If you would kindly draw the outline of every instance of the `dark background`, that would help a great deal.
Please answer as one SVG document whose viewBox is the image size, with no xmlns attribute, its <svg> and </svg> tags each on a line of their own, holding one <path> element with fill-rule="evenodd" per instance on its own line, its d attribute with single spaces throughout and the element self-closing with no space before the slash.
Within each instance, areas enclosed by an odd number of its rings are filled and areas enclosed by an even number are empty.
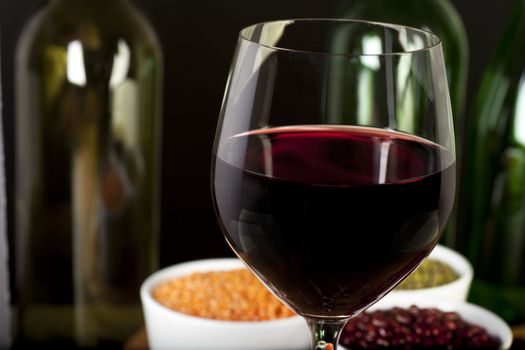
<svg viewBox="0 0 525 350">
<path fill-rule="evenodd" d="M 212 206 L 209 181 L 211 149 L 218 115 L 230 62 L 239 29 L 246 25 L 264 20 L 305 17 L 333 17 L 342 0 L 263 0 L 141 0 L 136 2 L 149 17 L 157 31 L 164 50 L 165 76 L 162 208 L 161 265 L 165 266 L 176 262 L 206 257 L 232 255 L 217 226 Z M 467 107 L 471 107 L 484 68 L 495 49 L 511 10 L 513 0 L 452 0 L 463 19 L 470 41 L 470 70 Z M 13 96 L 13 60 L 17 37 L 29 16 L 43 4 L 44 0 L 0 0 L 1 63 L 4 106 L 4 127 L 7 155 L 7 178 L 9 218 L 12 218 L 13 208 L 12 172 Z"/>
</svg>

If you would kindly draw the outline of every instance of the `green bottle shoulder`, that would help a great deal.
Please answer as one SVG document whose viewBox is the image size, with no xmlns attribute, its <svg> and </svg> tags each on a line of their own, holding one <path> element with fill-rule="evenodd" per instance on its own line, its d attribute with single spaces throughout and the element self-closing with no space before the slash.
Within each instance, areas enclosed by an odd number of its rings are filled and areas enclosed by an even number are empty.
<svg viewBox="0 0 525 350">
<path fill-rule="evenodd" d="M 525 61 L 523 58 L 525 55 L 525 13 L 515 12 L 515 16 L 511 20 L 502 37 L 500 44 L 496 50 L 494 55 L 488 66 L 478 94 L 475 107 L 475 118 L 495 118 L 494 114 L 498 111 L 510 111 L 516 108 L 514 101 L 524 94 L 519 92 L 525 88 L 523 81 L 525 81 Z"/>
<path fill-rule="evenodd" d="M 349 0 L 338 12 L 338 16 L 357 19 L 357 18 L 371 20 L 389 22 L 430 29 L 439 36 L 446 37 L 449 42 L 455 40 L 466 43 L 467 39 L 466 32 L 460 16 L 456 10 L 448 0 L 369 0 L 363 1 Z"/>
<path fill-rule="evenodd" d="M 121 39 L 133 46 L 149 52 L 154 57 L 161 57 L 161 51 L 160 45 L 154 30 L 148 20 L 133 5 L 117 1 L 118 6 L 108 6 L 102 9 L 95 6 L 47 6 L 36 13 L 27 23 L 18 40 L 17 55 L 17 62 L 22 63 L 26 58 L 38 60 L 50 47 L 59 48 L 64 48 L 73 41 L 79 41 L 86 50 L 104 50 L 108 47 L 115 47 Z"/>
</svg>

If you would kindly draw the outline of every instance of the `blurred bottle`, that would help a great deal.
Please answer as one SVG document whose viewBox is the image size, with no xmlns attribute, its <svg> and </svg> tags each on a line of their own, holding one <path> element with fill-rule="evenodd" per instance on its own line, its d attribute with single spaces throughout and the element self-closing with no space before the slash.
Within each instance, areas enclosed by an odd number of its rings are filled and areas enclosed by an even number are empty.
<svg viewBox="0 0 525 350">
<path fill-rule="evenodd" d="M 1 71 L 0 74 L 0 349 L 5 349 L 10 346 L 11 338 L 11 315 L 9 278 L 8 249 L 6 211 L 6 198 L 5 175 L 5 165 L 3 127 L 2 104 Z"/>
<path fill-rule="evenodd" d="M 460 198 L 459 227 L 465 239 L 461 241 L 459 247 L 468 257 L 475 266 L 475 279 L 470 297 L 472 301 L 488 307 L 502 316 L 510 323 L 525 322 L 525 303 L 523 299 L 525 295 L 525 59 L 525 0 L 516 0 L 513 14 L 497 51 L 488 67 L 477 98 L 467 130 L 464 184 Z"/>
<path fill-rule="evenodd" d="M 126 0 L 52 0 L 27 23 L 18 44 L 16 59 L 16 260 L 18 300 L 18 344 L 23 348 L 29 345 L 53 344 L 57 347 L 79 347 L 119 346 L 143 325 L 139 299 L 139 286 L 146 276 L 157 268 L 158 248 L 159 204 L 161 53 L 157 39 L 150 25 L 136 8 Z"/>
<path fill-rule="evenodd" d="M 337 18 L 360 19 L 406 25 L 431 31 L 437 35 L 442 41 L 450 93 L 456 138 L 456 148 L 457 164 L 461 163 L 461 143 L 464 126 L 464 103 L 465 99 L 468 69 L 468 42 L 465 29 L 461 18 L 449 0 L 344 0 L 341 8 L 336 14 Z M 455 248 L 457 239 L 455 229 L 455 213 L 453 213 L 448 226 L 442 237 L 442 243 Z"/>
<path fill-rule="evenodd" d="M 449 0 L 345 0 L 336 15 L 338 18 L 359 19 L 406 25 L 431 31 L 442 40 L 452 105 L 456 130 L 460 131 L 463 123 L 462 117 L 464 108 L 468 68 L 468 43 L 465 29 L 461 18 Z"/>
</svg>

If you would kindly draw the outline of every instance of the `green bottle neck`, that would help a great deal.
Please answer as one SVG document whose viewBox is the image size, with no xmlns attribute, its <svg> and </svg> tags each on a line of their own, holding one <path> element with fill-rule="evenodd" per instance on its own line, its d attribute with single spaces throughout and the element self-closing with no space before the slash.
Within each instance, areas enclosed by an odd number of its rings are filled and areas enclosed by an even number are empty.
<svg viewBox="0 0 525 350">
<path fill-rule="evenodd" d="M 516 0 L 515 4 L 514 5 L 514 14 L 517 16 L 521 17 L 522 19 L 525 18 L 525 0 Z"/>
<path fill-rule="evenodd" d="M 512 11 L 511 15 L 505 34 L 511 37 L 516 37 L 518 42 L 525 44 L 525 0 L 516 0 Z"/>
<path fill-rule="evenodd" d="M 511 21 L 521 21 L 521 22 L 525 21 L 525 0 L 516 0 L 512 9 L 511 16 Z"/>
</svg>

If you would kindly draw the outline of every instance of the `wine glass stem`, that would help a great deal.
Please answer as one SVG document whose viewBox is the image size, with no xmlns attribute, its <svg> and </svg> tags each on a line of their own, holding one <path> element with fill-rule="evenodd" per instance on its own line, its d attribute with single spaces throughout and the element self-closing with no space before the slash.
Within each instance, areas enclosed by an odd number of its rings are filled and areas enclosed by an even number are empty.
<svg viewBox="0 0 525 350">
<path fill-rule="evenodd" d="M 334 320 L 316 319 L 307 318 L 307 322 L 310 330 L 312 342 L 313 350 L 336 350 L 340 335 L 343 328 L 347 321 L 347 319 Z"/>
</svg>

